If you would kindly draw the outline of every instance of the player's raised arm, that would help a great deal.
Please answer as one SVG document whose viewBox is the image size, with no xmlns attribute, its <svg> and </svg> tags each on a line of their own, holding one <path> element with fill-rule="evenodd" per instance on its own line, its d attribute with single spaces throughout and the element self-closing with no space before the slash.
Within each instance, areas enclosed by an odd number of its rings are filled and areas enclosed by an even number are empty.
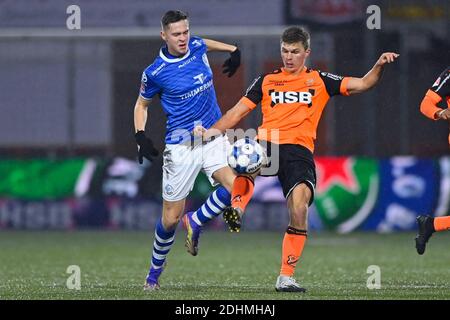
<svg viewBox="0 0 450 320">
<path fill-rule="evenodd" d="M 399 54 L 391 52 L 387 52 L 382 54 L 378 60 L 369 72 L 362 78 L 350 77 L 347 84 L 347 91 L 349 95 L 361 93 L 366 91 L 373 87 L 377 84 L 381 77 L 383 69 L 385 64 L 391 63 L 395 61 L 395 59 L 399 57 Z"/>
<path fill-rule="evenodd" d="M 203 39 L 207 47 L 208 51 L 215 51 L 230 52 L 230 57 L 224 62 L 223 66 L 223 73 L 228 75 L 228 77 L 233 76 L 235 72 L 236 72 L 240 65 L 241 55 L 239 48 L 236 46 L 217 41 L 209 39 Z"/>
</svg>

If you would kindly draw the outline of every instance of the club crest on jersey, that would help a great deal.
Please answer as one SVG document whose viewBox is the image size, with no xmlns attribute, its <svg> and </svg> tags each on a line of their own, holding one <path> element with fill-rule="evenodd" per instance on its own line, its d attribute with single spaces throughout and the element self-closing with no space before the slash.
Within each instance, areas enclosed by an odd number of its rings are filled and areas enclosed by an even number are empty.
<svg viewBox="0 0 450 320">
<path fill-rule="evenodd" d="M 271 90 L 268 92 L 271 98 L 271 108 L 278 104 L 286 104 L 299 103 L 308 105 L 308 107 L 312 107 L 312 98 L 316 90 L 311 89 L 307 92 L 303 92 L 289 91 L 286 92 Z"/>
</svg>

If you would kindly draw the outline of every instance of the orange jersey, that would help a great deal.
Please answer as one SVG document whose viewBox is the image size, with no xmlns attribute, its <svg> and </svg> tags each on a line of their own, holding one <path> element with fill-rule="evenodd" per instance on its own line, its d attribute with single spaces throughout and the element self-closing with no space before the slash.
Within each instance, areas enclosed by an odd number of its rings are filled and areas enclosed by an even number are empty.
<svg viewBox="0 0 450 320">
<path fill-rule="evenodd" d="M 450 108 L 450 67 L 447 67 L 440 75 L 431 87 L 427 92 L 424 98 L 421 103 L 420 108 L 421 112 L 430 119 L 437 120 L 436 115 L 437 112 L 443 110 L 442 108 L 438 107 L 438 103 L 443 100 L 447 102 L 447 107 Z M 450 133 L 448 138 L 450 146 Z"/>
<path fill-rule="evenodd" d="M 318 124 L 324 109 L 330 97 L 339 94 L 348 95 L 346 86 L 349 78 L 305 68 L 297 76 L 286 72 L 283 68 L 257 78 L 248 89 L 246 94 L 240 101 L 251 109 L 255 108 L 257 104 L 261 103 L 263 118 L 263 123 L 258 129 L 258 138 L 280 144 L 296 144 L 304 146 L 313 152 Z"/>
<path fill-rule="evenodd" d="M 422 113 L 431 119 L 436 120 L 436 112 L 443 110 L 436 105 L 442 100 L 446 100 L 447 105 L 450 109 L 450 67 L 447 67 L 441 74 L 431 87 L 427 92 L 424 99 L 426 103 L 422 103 L 421 108 Z"/>
</svg>

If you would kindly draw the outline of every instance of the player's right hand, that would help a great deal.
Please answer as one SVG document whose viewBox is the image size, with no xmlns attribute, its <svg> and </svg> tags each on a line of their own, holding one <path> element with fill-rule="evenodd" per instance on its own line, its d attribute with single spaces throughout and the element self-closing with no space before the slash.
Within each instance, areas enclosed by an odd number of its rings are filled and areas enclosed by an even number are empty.
<svg viewBox="0 0 450 320">
<path fill-rule="evenodd" d="M 387 63 L 391 63 L 395 61 L 400 55 L 398 53 L 390 52 L 386 52 L 381 55 L 376 64 L 379 66 L 382 66 Z"/>
<path fill-rule="evenodd" d="M 439 111 L 438 116 L 439 119 L 448 120 L 450 120 L 450 109 L 445 109 L 441 111 Z"/>
<path fill-rule="evenodd" d="M 202 137 L 203 135 L 207 130 L 207 129 L 200 125 L 196 125 L 198 126 L 195 126 L 192 132 L 193 135 L 198 137 Z"/>
<path fill-rule="evenodd" d="M 159 152 L 158 151 L 154 146 L 152 140 L 148 138 L 145 136 L 145 132 L 141 130 L 141 131 L 136 132 L 135 136 L 136 142 L 138 145 L 138 160 L 141 165 L 143 163 L 143 159 L 144 157 L 150 161 L 154 161 L 153 160 L 154 157 L 158 156 Z"/>
</svg>

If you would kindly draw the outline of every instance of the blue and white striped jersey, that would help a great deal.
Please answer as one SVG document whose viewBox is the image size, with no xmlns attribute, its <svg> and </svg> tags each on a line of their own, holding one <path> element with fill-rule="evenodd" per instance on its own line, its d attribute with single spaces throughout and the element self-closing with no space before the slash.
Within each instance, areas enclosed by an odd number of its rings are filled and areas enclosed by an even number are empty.
<svg viewBox="0 0 450 320">
<path fill-rule="evenodd" d="M 211 127 L 221 116 L 213 84 L 213 75 L 207 57 L 207 47 L 204 41 L 198 37 L 190 37 L 188 52 L 184 56 L 176 58 L 170 55 L 165 47 L 161 48 L 159 55 L 152 64 L 145 69 L 142 75 L 140 96 L 145 99 L 150 99 L 157 94 L 159 94 L 163 108 L 167 116 L 165 143 L 170 144 L 178 144 L 191 138 L 191 133 L 195 125 L 200 124 L 206 128 Z"/>
</svg>

